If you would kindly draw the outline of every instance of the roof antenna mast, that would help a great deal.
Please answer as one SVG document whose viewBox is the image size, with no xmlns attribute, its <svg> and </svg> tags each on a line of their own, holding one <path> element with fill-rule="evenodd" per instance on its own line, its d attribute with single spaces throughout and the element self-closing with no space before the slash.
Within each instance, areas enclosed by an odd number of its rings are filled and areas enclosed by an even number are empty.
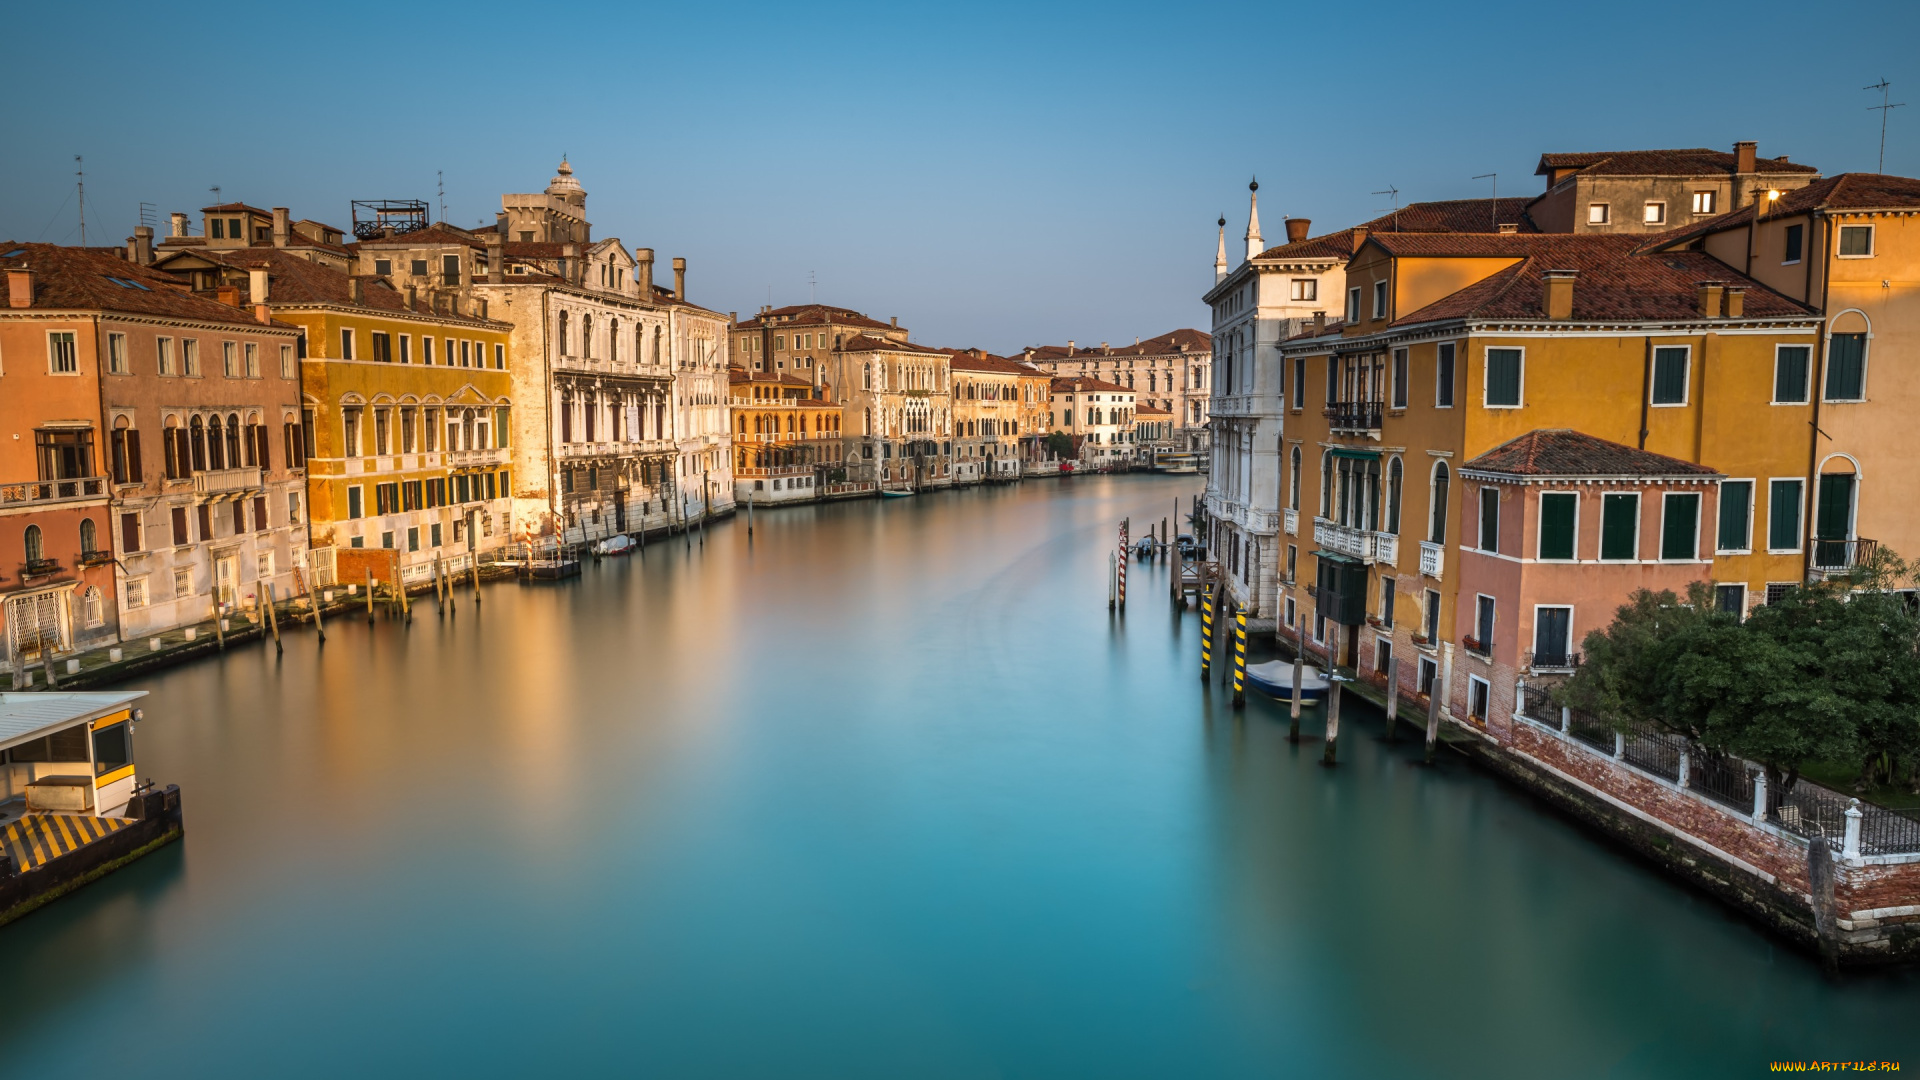
<svg viewBox="0 0 1920 1080">
<path fill-rule="evenodd" d="M 437 184 L 437 196 L 439 211 L 439 220 L 445 223 L 446 215 L 444 196 L 444 172 L 436 170 Z"/>
<path fill-rule="evenodd" d="M 1472 179 L 1479 179 L 1486 178 L 1492 180 L 1492 195 L 1490 201 L 1490 231 L 1495 233 L 1499 232 L 1497 197 L 1497 173 L 1475 175 Z"/>
<path fill-rule="evenodd" d="M 1869 111 L 1879 110 L 1882 114 L 1882 124 L 1880 136 L 1878 172 L 1884 173 L 1885 140 L 1888 114 L 1892 108 L 1904 107 L 1905 103 L 1889 103 L 1888 98 L 1890 83 L 1883 77 L 1880 82 L 1863 88 L 1865 90 L 1881 90 L 1883 98 L 1882 105 L 1868 107 Z"/>
<path fill-rule="evenodd" d="M 1391 195 L 1392 207 L 1391 215 L 1394 221 L 1395 232 L 1399 231 L 1399 224 L 1397 214 L 1398 207 L 1397 204 L 1398 188 L 1390 184 L 1389 188 L 1379 191 L 1371 192 L 1376 195 L 1383 194 Z"/>
<path fill-rule="evenodd" d="M 817 303 L 817 282 L 815 272 L 810 270 L 809 274 L 810 296 L 810 304 Z"/>
<path fill-rule="evenodd" d="M 86 235 L 84 209 L 84 173 L 82 155 L 75 155 L 79 214 L 80 246 L 84 248 L 86 244 Z"/>
</svg>

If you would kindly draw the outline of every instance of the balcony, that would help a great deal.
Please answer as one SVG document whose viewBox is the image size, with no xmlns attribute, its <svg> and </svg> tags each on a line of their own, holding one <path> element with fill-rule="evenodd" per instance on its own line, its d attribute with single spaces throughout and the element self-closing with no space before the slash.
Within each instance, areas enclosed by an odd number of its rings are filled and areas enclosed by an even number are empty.
<svg viewBox="0 0 1920 1080">
<path fill-rule="evenodd" d="M 1297 536 L 1299 514 L 1297 510 L 1289 508 L 1283 511 L 1284 521 L 1284 530 L 1287 535 Z"/>
<path fill-rule="evenodd" d="M 445 454 L 448 467 L 456 469 L 485 466 L 506 465 L 509 460 L 509 451 L 503 447 L 471 450 L 450 451 Z"/>
<path fill-rule="evenodd" d="M 1441 579 L 1444 562 L 1444 549 L 1442 545 L 1429 542 L 1420 542 L 1420 573 L 1437 581 Z"/>
<path fill-rule="evenodd" d="M 1382 562 L 1392 564 L 1397 560 L 1398 536 L 1343 525 L 1317 516 L 1314 520 L 1314 542 L 1321 548 L 1347 555 L 1367 563 Z"/>
<path fill-rule="evenodd" d="M 1851 540 L 1816 539 L 1813 543 L 1812 569 L 1824 575 L 1848 571 L 1872 560 L 1877 550 L 1877 540 L 1858 538 Z"/>
<path fill-rule="evenodd" d="M 106 493 L 106 481 L 104 477 L 43 481 L 18 484 L 0 485 L 0 506 L 44 505 L 77 500 L 103 497 Z"/>
<path fill-rule="evenodd" d="M 1324 413 L 1330 423 L 1331 430 L 1336 433 L 1358 433 L 1378 436 L 1382 425 L 1384 403 L 1380 401 L 1353 401 L 1349 402 L 1336 402 L 1326 407 Z"/>
<path fill-rule="evenodd" d="M 233 495 L 259 490 L 262 486 L 262 471 L 258 466 L 226 469 L 197 471 L 193 475 L 195 493 L 202 496 Z"/>
<path fill-rule="evenodd" d="M 1535 650 L 1528 655 L 1526 666 L 1531 673 L 1539 674 L 1554 673 L 1571 673 L 1580 665 L 1581 658 L 1579 653 L 1562 648 L 1554 651 L 1545 651 Z"/>
</svg>

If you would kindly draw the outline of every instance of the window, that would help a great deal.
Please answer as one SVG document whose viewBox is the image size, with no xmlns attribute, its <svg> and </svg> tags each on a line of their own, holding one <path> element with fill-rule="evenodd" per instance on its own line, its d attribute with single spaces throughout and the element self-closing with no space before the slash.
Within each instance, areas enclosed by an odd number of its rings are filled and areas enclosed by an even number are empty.
<svg viewBox="0 0 1920 1080">
<path fill-rule="evenodd" d="M 1564 668 L 1573 666 L 1571 645 L 1572 637 L 1571 621 L 1573 608 L 1565 606 L 1536 606 L 1535 611 L 1535 641 L 1531 667 L 1537 668 Z"/>
<path fill-rule="evenodd" d="M 342 410 L 343 422 L 343 440 L 344 456 L 350 458 L 360 456 L 360 409 L 350 407 Z"/>
<path fill-rule="evenodd" d="M 1600 557 L 1604 561 L 1629 561 L 1638 559 L 1638 537 L 1639 495 L 1634 493 L 1609 493 L 1602 496 L 1602 511 Z"/>
<path fill-rule="evenodd" d="M 1804 226 L 1800 224 L 1793 224 L 1785 228 L 1783 264 L 1790 264 L 1800 262 L 1803 254 L 1803 246 Z"/>
<path fill-rule="evenodd" d="M 138 513 L 124 513 L 120 515 L 121 529 L 121 546 L 124 554 L 142 551 L 141 538 L 141 520 Z"/>
<path fill-rule="evenodd" d="M 1482 552 L 1497 553 L 1499 549 L 1499 509 L 1500 493 L 1497 487 L 1488 485 L 1480 487 L 1480 505 L 1478 547 Z"/>
<path fill-rule="evenodd" d="M 1569 561 L 1576 559 L 1576 530 L 1578 495 L 1573 493 L 1543 493 L 1540 497 L 1539 559 Z"/>
<path fill-rule="evenodd" d="M 1373 283 L 1373 311 L 1372 318 L 1377 320 L 1385 318 L 1387 313 L 1388 283 L 1384 280 Z"/>
<path fill-rule="evenodd" d="M 1866 258 L 1873 256 L 1874 227 L 1870 225 L 1842 225 L 1840 229 L 1839 256 L 1845 258 Z"/>
<path fill-rule="evenodd" d="M 1495 625 L 1496 608 L 1494 597 L 1482 594 L 1477 596 L 1475 638 L 1480 652 L 1489 654 L 1492 650 L 1492 641 Z"/>
<path fill-rule="evenodd" d="M 1737 617 L 1743 616 L 1746 608 L 1746 598 L 1747 588 L 1745 584 L 1717 584 L 1715 588 L 1715 609 L 1721 612 L 1733 614 Z"/>
<path fill-rule="evenodd" d="M 460 340 L 459 362 L 459 366 L 463 367 L 467 367 L 471 366 L 471 347 L 472 343 L 468 340 Z"/>
<path fill-rule="evenodd" d="M 1725 480 L 1720 486 L 1716 548 L 1719 552 L 1743 552 L 1751 550 L 1751 517 L 1754 480 Z"/>
<path fill-rule="evenodd" d="M 174 546 L 182 546 L 190 543 L 187 514 L 186 507 L 176 506 L 170 509 L 171 541 Z"/>
<path fill-rule="evenodd" d="M 449 338 L 444 340 L 444 353 L 443 362 L 444 366 L 451 367 L 455 365 L 456 359 L 456 340 Z"/>
<path fill-rule="evenodd" d="M 236 342 L 222 342 L 223 376 L 230 378 L 236 377 L 240 374 L 238 362 Z"/>
<path fill-rule="evenodd" d="M 1437 680 L 1438 666 L 1434 660 L 1424 656 L 1419 658 L 1417 665 L 1417 693 L 1432 697 Z"/>
<path fill-rule="evenodd" d="M 1290 299 L 1297 301 L 1317 301 L 1317 279 L 1291 279 Z"/>
<path fill-rule="evenodd" d="M 1436 590 L 1425 590 L 1423 612 L 1423 635 L 1430 644 L 1438 641 L 1441 615 L 1441 594 Z"/>
<path fill-rule="evenodd" d="M 1486 356 L 1485 406 L 1492 408 L 1517 407 L 1521 406 L 1523 374 L 1523 350 L 1515 348 L 1487 348 Z"/>
<path fill-rule="evenodd" d="M 376 362 L 389 363 L 393 362 L 393 356 L 391 336 L 387 332 L 375 331 L 370 333 L 372 353 L 371 359 Z"/>
<path fill-rule="evenodd" d="M 461 284 L 461 278 L 460 261 L 458 255 L 443 255 L 442 260 L 442 284 L 446 286 L 457 286 Z"/>
<path fill-rule="evenodd" d="M 93 476 L 93 435 L 90 429 L 36 429 L 34 435 L 37 464 L 37 479 L 44 481 L 88 478 Z"/>
<path fill-rule="evenodd" d="M 125 581 L 122 588 L 122 594 L 125 600 L 125 606 L 130 610 L 142 608 L 147 605 L 147 582 L 145 578 L 133 578 Z"/>
<path fill-rule="evenodd" d="M 1392 351 L 1392 408 L 1403 409 L 1408 407 L 1409 349 L 1399 348 Z"/>
<path fill-rule="evenodd" d="M 497 370 L 504 370 L 504 344 L 497 343 L 493 345 L 493 368 Z M 636 360 L 638 356 L 638 349 L 636 346 Z"/>
<path fill-rule="evenodd" d="M 1666 219 L 1666 203 L 1662 201 L 1650 201 L 1645 203 L 1643 213 L 1643 223 L 1651 225 L 1663 224 Z"/>
<path fill-rule="evenodd" d="M 1429 542 L 1435 544 L 1445 544 L 1445 530 L 1448 511 L 1449 483 L 1449 469 L 1444 461 L 1436 462 L 1432 484 L 1432 496 L 1430 502 L 1430 519 Z"/>
<path fill-rule="evenodd" d="M 1354 323 L 1359 321 L 1361 312 L 1361 289 L 1357 286 L 1348 288 L 1346 319 L 1347 323 Z"/>
<path fill-rule="evenodd" d="M 1400 515 L 1403 484 L 1403 464 L 1399 456 L 1390 460 L 1388 472 L 1386 532 L 1397 536 L 1400 531 Z"/>
<path fill-rule="evenodd" d="M 389 259 L 376 259 L 374 262 L 374 271 L 376 275 L 383 276 L 391 276 L 393 272 L 392 269 L 392 261 Z"/>
<path fill-rule="evenodd" d="M 341 343 L 340 350 L 340 358 L 344 360 L 354 360 L 354 331 L 350 329 L 341 329 L 340 334 Z"/>
<path fill-rule="evenodd" d="M 74 332 L 54 332 L 48 334 L 49 350 L 49 371 L 55 374 L 78 374 L 76 338 Z"/>
<path fill-rule="evenodd" d="M 428 268 L 429 264 L 427 260 L 423 259 L 414 259 L 410 261 L 410 272 L 415 276 L 423 277 L 427 276 L 429 272 Z"/>
<path fill-rule="evenodd" d="M 1295 357 L 1293 367 L 1294 377 L 1291 404 L 1293 410 L 1297 411 L 1303 408 L 1306 377 L 1306 359 L 1302 357 Z"/>
<path fill-rule="evenodd" d="M 356 519 L 364 516 L 364 490 L 362 486 L 356 485 L 348 487 L 347 492 L 348 511 L 347 516 L 351 519 Z"/>
<path fill-rule="evenodd" d="M 156 338 L 156 351 L 157 371 L 160 376 L 171 376 L 176 374 L 173 360 L 172 339 L 165 337 Z"/>
<path fill-rule="evenodd" d="M 1698 525 L 1700 497 L 1697 493 L 1670 493 L 1664 495 L 1661 546 L 1661 560 L 1695 560 L 1698 556 Z"/>
<path fill-rule="evenodd" d="M 257 577 L 262 580 L 270 579 L 274 574 L 274 553 L 270 551 L 259 551 L 256 556 L 256 569 Z"/>
<path fill-rule="evenodd" d="M 115 484 L 137 484 L 143 481 L 139 431 L 129 426 L 117 426 L 111 433 L 111 466 Z M 128 423 L 124 417 L 115 422 L 121 425 Z"/>
<path fill-rule="evenodd" d="M 1817 541 L 1815 565 L 1843 565 L 1847 562 L 1843 545 L 1852 535 L 1853 501 L 1855 477 L 1851 474 L 1828 473 L 1819 476 L 1815 510 L 1814 535 Z"/>
<path fill-rule="evenodd" d="M 1395 578 L 1389 574 L 1381 578 L 1380 620 L 1385 627 L 1390 628 L 1394 625 L 1394 616 L 1396 585 Z"/>
<path fill-rule="evenodd" d="M 108 372 L 115 374 L 128 374 L 126 335 L 122 333 L 109 333 L 107 337 L 108 349 Z"/>
<path fill-rule="evenodd" d="M 294 350 L 291 345 L 282 345 L 279 349 L 279 362 L 280 376 L 284 379 L 289 379 L 295 377 Z"/>
<path fill-rule="evenodd" d="M 390 453 L 391 408 L 376 408 L 374 412 L 374 455 L 379 456 L 384 456 Z"/>
<path fill-rule="evenodd" d="M 1602 202 L 1589 204 L 1587 219 L 1588 225 L 1606 225 L 1609 221 L 1609 204 Z"/>
<path fill-rule="evenodd" d="M 1436 346 L 1436 408 L 1452 408 L 1454 403 L 1455 359 L 1455 343 L 1447 342 Z"/>
<path fill-rule="evenodd" d="M 300 496 L 298 492 L 289 492 L 287 496 L 288 512 L 288 521 L 290 525 L 297 525 L 300 521 Z"/>
<path fill-rule="evenodd" d="M 1690 359 L 1690 346 L 1663 347 L 1654 349 L 1651 395 L 1651 404 L 1655 406 L 1667 406 L 1684 405 L 1687 399 Z"/>
<path fill-rule="evenodd" d="M 1716 193 L 1712 191 L 1697 191 L 1692 193 L 1692 212 L 1697 215 L 1708 215 L 1716 212 Z"/>
<path fill-rule="evenodd" d="M 1808 400 L 1810 360 L 1811 347 L 1802 345 L 1782 345 L 1776 347 L 1773 404 L 1805 404 Z"/>
<path fill-rule="evenodd" d="M 199 377 L 201 373 L 199 361 L 199 355 L 197 339 L 185 339 L 182 343 L 182 350 L 183 374 L 188 377 Z"/>
<path fill-rule="evenodd" d="M 1866 333 L 1836 333 L 1831 335 L 1824 398 L 1828 401 L 1856 401 L 1864 399 L 1864 373 L 1866 358 Z"/>
</svg>

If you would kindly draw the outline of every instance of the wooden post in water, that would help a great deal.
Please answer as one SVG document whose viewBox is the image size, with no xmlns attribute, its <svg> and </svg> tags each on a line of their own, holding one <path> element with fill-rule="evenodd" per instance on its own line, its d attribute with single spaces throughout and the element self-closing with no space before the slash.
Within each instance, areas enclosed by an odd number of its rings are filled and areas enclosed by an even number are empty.
<svg viewBox="0 0 1920 1080">
<path fill-rule="evenodd" d="M 1296 640 L 1296 653 L 1293 664 L 1290 710 L 1290 722 L 1288 740 L 1297 744 L 1300 740 L 1300 719 L 1303 703 L 1304 653 L 1303 643 Z"/>
<path fill-rule="evenodd" d="M 476 613 L 481 600 L 477 565 L 478 567 L 477 553 L 473 553 L 470 557 L 470 577 L 473 594 L 473 601 L 476 608 Z"/>
<path fill-rule="evenodd" d="M 272 583 L 268 581 L 263 588 L 266 595 L 266 611 L 268 624 L 270 628 L 277 655 L 284 652 L 278 629 L 277 619 L 274 609 L 274 591 Z"/>
<path fill-rule="evenodd" d="M 320 595 L 315 593 L 310 584 L 306 584 L 302 579 L 311 606 L 317 637 L 317 643 L 324 646 L 326 639 L 322 623 L 323 613 L 323 603 Z"/>
<path fill-rule="evenodd" d="M 1817 831 L 1809 843 L 1807 859 L 1810 902 L 1819 953 L 1823 967 L 1829 975 L 1836 974 L 1838 970 L 1837 910 L 1835 900 L 1835 884 L 1829 840 Z"/>
<path fill-rule="evenodd" d="M 374 584 L 370 565 L 365 569 L 366 585 L 366 600 L 367 620 L 370 626 L 374 623 L 375 614 Z"/>
<path fill-rule="evenodd" d="M 450 615 L 457 615 L 457 602 L 454 595 L 450 569 L 443 566 L 442 571 L 442 584 L 445 592 L 447 608 Z"/>
<path fill-rule="evenodd" d="M 213 605 L 213 624 L 219 649 L 224 650 L 225 644 L 221 607 L 217 597 L 218 586 L 216 586 L 216 598 Z M 49 661 L 48 668 L 49 680 L 52 681 L 52 673 L 51 662 Z"/>
<path fill-rule="evenodd" d="M 410 601 L 399 566 L 399 557 L 396 551 L 395 564 L 395 586 L 403 620 L 406 625 L 411 625 Z"/>
<path fill-rule="evenodd" d="M 1233 689 L 1232 705 L 1236 708 L 1243 708 L 1245 704 L 1245 696 L 1247 617 L 1244 608 L 1237 608 L 1235 614 L 1234 640 Z"/>
<path fill-rule="evenodd" d="M 1341 650 L 1342 639 L 1346 629 L 1342 624 L 1334 623 L 1332 627 L 1332 637 L 1330 643 L 1330 661 L 1327 675 L 1329 682 L 1327 694 L 1327 716 L 1322 765 L 1329 766 L 1336 764 L 1341 700 L 1341 683 L 1338 677 L 1337 659 Z"/>
<path fill-rule="evenodd" d="M 748 520 L 747 535 L 750 542 L 754 534 L 754 500 L 751 490 L 748 493 Z"/>
<path fill-rule="evenodd" d="M 1436 672 L 1434 684 L 1430 688 L 1430 698 L 1425 739 L 1425 762 L 1431 766 L 1435 757 L 1443 696 L 1441 685 Z"/>
<path fill-rule="evenodd" d="M 1389 660 L 1386 674 L 1388 682 L 1386 712 L 1386 741 L 1392 742 L 1394 737 L 1399 697 L 1399 681 L 1398 676 L 1399 656 L 1392 656 Z"/>
<path fill-rule="evenodd" d="M 442 570 L 441 555 L 436 551 L 431 571 L 431 582 L 435 596 L 437 615 L 445 617 L 445 601 L 441 587 L 442 578 L 441 574 Z"/>
</svg>

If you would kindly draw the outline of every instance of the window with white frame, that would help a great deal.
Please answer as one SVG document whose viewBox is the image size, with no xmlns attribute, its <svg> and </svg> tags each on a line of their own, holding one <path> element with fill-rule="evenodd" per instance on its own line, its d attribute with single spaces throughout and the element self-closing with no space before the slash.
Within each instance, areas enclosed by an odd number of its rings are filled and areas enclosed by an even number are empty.
<svg viewBox="0 0 1920 1080">
<path fill-rule="evenodd" d="M 1715 609 L 1722 612 L 1732 614 L 1738 618 L 1743 618 L 1746 607 L 1747 586 L 1743 583 L 1719 584 L 1714 585 L 1715 599 Z"/>
<path fill-rule="evenodd" d="M 1297 278 L 1291 280 L 1290 299 L 1297 301 L 1317 301 L 1317 279 L 1311 278 Z"/>
<path fill-rule="evenodd" d="M 1666 492 L 1663 498 L 1660 557 L 1664 561 L 1690 561 L 1698 558 L 1698 531 L 1701 496 L 1694 492 Z"/>
<path fill-rule="evenodd" d="M 1539 496 L 1538 558 L 1542 561 L 1574 561 L 1576 557 L 1577 524 L 1579 495 L 1571 492 L 1549 492 Z"/>
<path fill-rule="evenodd" d="M 222 351 L 223 373 L 227 378 L 234 378 L 238 373 L 238 354 L 236 342 L 222 342 Z"/>
<path fill-rule="evenodd" d="M 1486 352 L 1484 403 L 1487 408 L 1517 408 L 1521 406 L 1523 389 L 1523 350 L 1519 348 L 1499 348 L 1489 347 Z"/>
<path fill-rule="evenodd" d="M 1811 345 L 1777 345 L 1776 349 L 1773 404 L 1806 404 L 1809 399 Z"/>
<path fill-rule="evenodd" d="M 1720 553 L 1743 553 L 1751 550 L 1752 514 L 1755 481 L 1751 479 L 1723 480 L 1720 485 L 1716 534 L 1716 551 Z"/>
<path fill-rule="evenodd" d="M 54 374 L 78 374 L 76 334 L 72 332 L 50 332 L 48 336 L 49 356 L 49 371 Z"/>
<path fill-rule="evenodd" d="M 1387 316 L 1388 296 L 1388 283 L 1382 280 L 1374 282 L 1373 289 L 1373 319 L 1382 319 Z"/>
<path fill-rule="evenodd" d="M 1652 384 L 1650 390 L 1650 403 L 1657 407 L 1683 406 L 1687 403 L 1690 366 L 1690 346 L 1669 346 L 1654 348 Z"/>
<path fill-rule="evenodd" d="M 1496 554 L 1499 550 L 1500 502 L 1500 489 L 1490 484 L 1481 487 L 1479 491 L 1479 531 L 1477 540 L 1478 550 Z"/>
<path fill-rule="evenodd" d="M 1587 224 L 1592 225 L 1604 225 L 1609 223 L 1609 204 L 1604 202 L 1596 202 L 1589 205 L 1587 213 Z"/>
<path fill-rule="evenodd" d="M 182 340 L 182 373 L 187 377 L 199 377 L 201 372 L 197 339 L 188 339 Z"/>
<path fill-rule="evenodd" d="M 1643 215 L 1643 223 L 1651 225 L 1665 224 L 1666 218 L 1666 203 L 1662 201 L 1649 201 L 1644 204 Z"/>
<path fill-rule="evenodd" d="M 1710 191 L 1696 191 L 1692 193 L 1692 213 L 1699 215 L 1706 215 L 1715 213 L 1717 204 L 1716 192 Z"/>
<path fill-rule="evenodd" d="M 107 337 L 108 349 L 108 372 L 115 374 L 127 374 L 129 370 L 127 355 L 127 342 L 125 333 L 109 333 Z"/>
<path fill-rule="evenodd" d="M 158 337 L 156 341 L 156 365 L 157 373 L 162 376 L 171 376 L 176 374 L 173 355 L 173 340 L 168 337 Z"/>
<path fill-rule="evenodd" d="M 1535 636 L 1531 666 L 1535 668 L 1564 668 L 1572 666 L 1572 624 L 1573 610 L 1571 606 L 1549 605 L 1536 605 L 1534 609 L 1534 626 Z"/>
<path fill-rule="evenodd" d="M 285 378 L 293 378 L 295 373 L 294 358 L 294 348 L 290 345 L 280 345 L 279 350 L 279 357 L 280 377 Z"/>
<path fill-rule="evenodd" d="M 1638 493 L 1611 492 L 1602 495 L 1601 514 L 1600 560 L 1605 561 L 1638 561 L 1638 533 L 1640 498 Z"/>
<path fill-rule="evenodd" d="M 1768 495 L 1768 551 L 1778 553 L 1799 552 L 1802 544 L 1802 521 L 1804 490 L 1803 477 L 1770 479 Z"/>
<path fill-rule="evenodd" d="M 1874 253 L 1874 225 L 1842 225 L 1839 230 L 1839 246 L 1838 255 L 1842 258 L 1871 258 Z"/>
<path fill-rule="evenodd" d="M 347 360 L 354 360 L 354 331 L 349 328 L 343 328 L 340 332 L 340 359 Z"/>
<path fill-rule="evenodd" d="M 1348 289 L 1346 316 L 1347 323 L 1354 323 L 1360 321 L 1361 307 L 1361 290 L 1359 286 L 1353 286 Z"/>
</svg>

